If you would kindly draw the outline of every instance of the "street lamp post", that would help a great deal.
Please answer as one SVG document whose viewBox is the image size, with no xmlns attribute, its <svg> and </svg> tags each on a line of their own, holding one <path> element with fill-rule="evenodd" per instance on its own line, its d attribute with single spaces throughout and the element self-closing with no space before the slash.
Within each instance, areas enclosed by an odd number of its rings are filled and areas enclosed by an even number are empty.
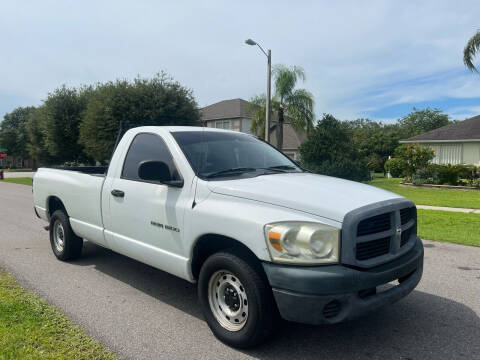
<svg viewBox="0 0 480 360">
<path fill-rule="evenodd" d="M 252 46 L 257 45 L 267 58 L 267 83 L 266 106 L 266 110 L 265 133 L 265 141 L 268 142 L 270 141 L 270 116 L 271 110 L 270 112 L 271 86 L 271 51 L 269 48 L 266 52 L 258 43 L 251 39 L 246 39 L 245 43 Z"/>
</svg>

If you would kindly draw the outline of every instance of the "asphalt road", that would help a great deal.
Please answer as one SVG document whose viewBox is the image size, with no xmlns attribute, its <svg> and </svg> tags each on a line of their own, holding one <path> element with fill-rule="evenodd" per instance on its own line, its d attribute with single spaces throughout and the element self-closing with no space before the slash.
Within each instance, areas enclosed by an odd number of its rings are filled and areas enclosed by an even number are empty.
<svg viewBox="0 0 480 360">
<path fill-rule="evenodd" d="M 245 358 L 280 359 L 480 359 L 480 249 L 440 243 L 426 242 L 426 252 L 424 276 L 418 288 L 406 298 L 394 305 L 357 320 L 342 324 L 315 327 L 289 323 L 285 323 L 270 342 L 254 350 L 240 351 L 227 347 L 214 338 L 203 319 L 197 302 L 195 286 L 187 282 L 123 256 L 87 243 L 81 260 L 71 263 L 64 263 L 56 260 L 51 251 L 47 232 L 43 230 L 44 223 L 34 217 L 31 188 L 23 185 L 0 183 L 0 266 L 13 274 L 23 286 L 36 292 L 58 307 L 90 334 L 122 357 L 133 359 L 230 359 Z"/>
</svg>

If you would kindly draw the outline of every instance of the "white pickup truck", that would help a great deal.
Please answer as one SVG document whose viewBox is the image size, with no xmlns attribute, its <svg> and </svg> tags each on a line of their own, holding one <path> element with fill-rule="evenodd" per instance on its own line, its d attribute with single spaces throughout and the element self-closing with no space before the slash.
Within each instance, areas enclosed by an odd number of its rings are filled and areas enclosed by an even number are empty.
<svg viewBox="0 0 480 360">
<path fill-rule="evenodd" d="M 421 280 L 423 265 L 423 245 L 417 234 L 417 218 L 414 204 L 401 196 L 363 184 L 310 173 L 268 144 L 250 135 L 229 131 L 191 127 L 139 127 L 127 131 L 117 146 L 106 174 L 94 174 L 77 171 L 43 168 L 39 169 L 33 180 L 34 208 L 37 216 L 49 222 L 51 247 L 58 260 L 70 260 L 80 256 L 84 239 L 198 284 L 199 301 L 209 327 L 220 340 L 237 347 L 252 346 L 271 337 L 278 318 L 310 324 L 337 323 L 394 302 L 409 294 Z"/>
</svg>

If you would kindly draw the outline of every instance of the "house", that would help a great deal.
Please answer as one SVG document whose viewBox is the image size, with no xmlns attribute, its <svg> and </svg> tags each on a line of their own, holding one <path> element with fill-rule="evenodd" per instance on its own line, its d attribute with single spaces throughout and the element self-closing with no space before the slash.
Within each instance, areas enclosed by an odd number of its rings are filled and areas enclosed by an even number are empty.
<svg viewBox="0 0 480 360">
<path fill-rule="evenodd" d="M 250 125 L 252 117 L 251 113 L 248 108 L 248 102 L 242 99 L 239 98 L 235 99 L 221 101 L 207 106 L 201 109 L 201 120 L 204 126 L 244 132 L 247 133 L 251 133 L 250 129 Z"/>
<path fill-rule="evenodd" d="M 239 98 L 235 99 L 221 101 L 205 107 L 201 109 L 201 120 L 203 125 L 208 127 L 232 130 L 251 134 L 250 128 L 252 117 L 252 113 L 248 102 L 242 99 Z M 284 127 L 283 152 L 288 156 L 295 160 L 299 159 L 299 148 L 306 138 L 305 132 L 298 132 L 289 124 L 285 122 Z M 274 114 L 270 128 L 270 142 L 275 148 L 277 143 L 276 134 L 276 120 Z"/>
<path fill-rule="evenodd" d="M 296 131 L 290 123 L 284 123 L 283 128 L 283 147 L 282 152 L 289 157 L 294 160 L 300 160 L 300 156 L 299 149 L 300 145 L 306 140 L 306 131 Z M 276 136 L 277 124 L 275 124 L 271 127 L 270 138 L 270 142 L 273 146 L 277 147 L 277 138 Z"/>
<path fill-rule="evenodd" d="M 417 143 L 426 146 L 432 147 L 435 151 L 435 158 L 431 161 L 436 164 L 459 164 L 480 165 L 480 115 L 479 115 L 460 122 L 448 125 L 405 140 L 400 141 L 400 143 Z"/>
</svg>

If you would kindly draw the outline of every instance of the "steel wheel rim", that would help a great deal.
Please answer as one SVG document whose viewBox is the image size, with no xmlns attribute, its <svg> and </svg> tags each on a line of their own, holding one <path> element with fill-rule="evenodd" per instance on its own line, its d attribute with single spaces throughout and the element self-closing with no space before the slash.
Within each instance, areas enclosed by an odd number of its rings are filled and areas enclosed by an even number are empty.
<svg viewBox="0 0 480 360">
<path fill-rule="evenodd" d="M 58 252 L 63 252 L 65 245 L 65 234 L 64 229 L 62 224 L 58 219 L 54 224 L 53 234 L 54 244 L 55 247 Z"/>
<path fill-rule="evenodd" d="M 215 318 L 222 327 L 230 331 L 240 331 L 245 325 L 248 318 L 248 305 L 249 305 L 245 288 L 236 275 L 226 270 L 221 270 L 216 272 L 211 276 L 208 287 L 208 297 L 211 310 Z"/>
</svg>

